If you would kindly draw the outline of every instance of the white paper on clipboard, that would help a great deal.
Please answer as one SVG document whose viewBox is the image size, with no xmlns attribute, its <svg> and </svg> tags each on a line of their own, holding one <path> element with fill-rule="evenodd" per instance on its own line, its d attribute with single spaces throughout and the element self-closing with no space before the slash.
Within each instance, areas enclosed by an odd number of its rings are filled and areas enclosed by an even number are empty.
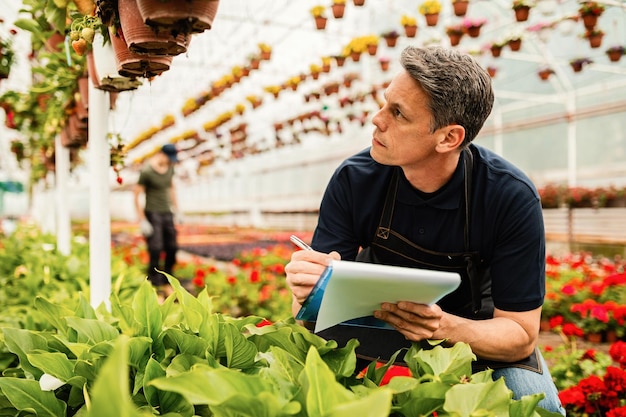
<svg viewBox="0 0 626 417">
<path fill-rule="evenodd" d="M 331 274 L 327 280 L 316 321 L 315 333 L 349 320 L 372 315 L 374 311 L 380 309 L 381 303 L 386 302 L 412 301 L 417 303 L 430 304 L 435 303 L 460 285 L 461 279 L 459 273 L 419 269 L 349 261 L 334 261 L 330 264 Z"/>
</svg>

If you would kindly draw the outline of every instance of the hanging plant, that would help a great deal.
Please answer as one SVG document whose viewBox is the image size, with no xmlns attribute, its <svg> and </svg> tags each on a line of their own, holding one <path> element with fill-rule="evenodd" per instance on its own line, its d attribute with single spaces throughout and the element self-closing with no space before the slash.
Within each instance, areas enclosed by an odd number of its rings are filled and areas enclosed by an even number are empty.
<svg viewBox="0 0 626 417">
<path fill-rule="evenodd" d="M 529 17 L 530 10 L 534 3 L 532 3 L 528 0 L 514 0 L 512 6 L 513 11 L 514 9 L 516 21 L 521 22 L 527 21 Z"/>
<path fill-rule="evenodd" d="M 569 63 L 572 68 L 574 72 L 579 72 L 587 65 L 592 63 L 594 62 L 590 59 L 585 57 L 583 58 L 577 58 L 570 61 Z"/>
<path fill-rule="evenodd" d="M 324 30 L 326 26 L 327 21 L 326 12 L 326 6 L 317 5 L 310 9 L 310 12 L 313 17 L 314 18 L 317 30 Z"/>
<path fill-rule="evenodd" d="M 393 30 L 382 33 L 381 36 L 384 40 L 385 38 L 386 45 L 389 47 L 395 47 L 397 43 L 397 40 L 400 36 L 398 32 L 394 30 Z"/>
<path fill-rule="evenodd" d="M 411 16 L 407 15 L 402 15 L 400 22 L 400 24 L 404 27 L 405 31 L 405 35 L 410 38 L 412 38 L 416 36 L 417 28 L 417 22 L 415 18 Z"/>
<path fill-rule="evenodd" d="M 597 48 L 601 46 L 604 33 L 602 30 L 590 29 L 592 30 L 587 30 L 582 36 L 582 37 L 587 39 L 591 48 Z"/>
<path fill-rule="evenodd" d="M 625 47 L 621 45 L 616 45 L 618 46 L 613 46 L 607 49 L 605 52 L 609 58 L 610 62 L 618 62 L 622 57 L 625 53 L 626 48 Z"/>
<path fill-rule="evenodd" d="M 339 19 L 343 18 L 345 10 L 346 4 L 346 0 L 333 0 L 331 7 L 331 10 L 333 14 L 334 18 Z"/>
<path fill-rule="evenodd" d="M 427 25 L 432 27 L 437 25 L 439 16 L 442 6 L 441 2 L 437 0 L 427 0 L 419 6 L 419 12 L 425 17 Z"/>
<path fill-rule="evenodd" d="M 544 81 L 548 80 L 551 75 L 554 74 L 554 70 L 552 68 L 548 67 L 541 67 L 537 72 L 538 75 L 540 79 Z"/>
<path fill-rule="evenodd" d="M 453 11 L 455 16 L 460 17 L 466 16 L 468 8 L 469 4 L 469 0 L 452 0 Z"/>
<path fill-rule="evenodd" d="M 578 10 L 580 16 L 582 17 L 584 26 L 588 30 L 592 30 L 596 26 L 599 15 L 600 17 L 604 12 L 605 8 L 602 4 L 592 1 L 588 1 L 581 4 Z"/>
</svg>

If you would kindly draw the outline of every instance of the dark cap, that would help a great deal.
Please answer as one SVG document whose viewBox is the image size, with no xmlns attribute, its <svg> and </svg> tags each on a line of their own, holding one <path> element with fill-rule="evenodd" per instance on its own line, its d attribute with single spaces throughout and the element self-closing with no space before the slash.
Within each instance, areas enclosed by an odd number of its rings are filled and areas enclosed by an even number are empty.
<svg viewBox="0 0 626 417">
<path fill-rule="evenodd" d="M 175 145 L 171 144 L 166 144 L 162 146 L 161 151 L 167 155 L 171 162 L 178 162 L 177 154 L 178 150 L 176 149 Z"/>
</svg>

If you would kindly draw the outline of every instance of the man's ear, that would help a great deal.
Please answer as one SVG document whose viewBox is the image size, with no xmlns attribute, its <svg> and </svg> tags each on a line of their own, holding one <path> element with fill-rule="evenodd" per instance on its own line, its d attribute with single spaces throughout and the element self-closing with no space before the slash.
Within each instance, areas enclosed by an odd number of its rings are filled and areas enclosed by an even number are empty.
<svg viewBox="0 0 626 417">
<path fill-rule="evenodd" d="M 465 134 L 465 130 L 463 126 L 457 124 L 449 125 L 444 127 L 442 132 L 444 135 L 436 147 L 439 152 L 448 152 L 457 149 L 461 147 L 464 141 Z"/>
</svg>

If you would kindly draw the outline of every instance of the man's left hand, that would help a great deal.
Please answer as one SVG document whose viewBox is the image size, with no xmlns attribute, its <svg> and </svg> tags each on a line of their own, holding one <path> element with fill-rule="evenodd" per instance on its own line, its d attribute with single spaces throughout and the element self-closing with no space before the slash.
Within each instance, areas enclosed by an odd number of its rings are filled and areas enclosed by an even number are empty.
<svg viewBox="0 0 626 417">
<path fill-rule="evenodd" d="M 436 338 L 433 334 L 440 328 L 440 322 L 443 316 L 443 312 L 437 304 L 429 305 L 402 301 L 397 303 L 383 303 L 380 310 L 374 311 L 374 316 L 390 324 L 408 340 L 417 342 L 417 341 Z"/>
</svg>

